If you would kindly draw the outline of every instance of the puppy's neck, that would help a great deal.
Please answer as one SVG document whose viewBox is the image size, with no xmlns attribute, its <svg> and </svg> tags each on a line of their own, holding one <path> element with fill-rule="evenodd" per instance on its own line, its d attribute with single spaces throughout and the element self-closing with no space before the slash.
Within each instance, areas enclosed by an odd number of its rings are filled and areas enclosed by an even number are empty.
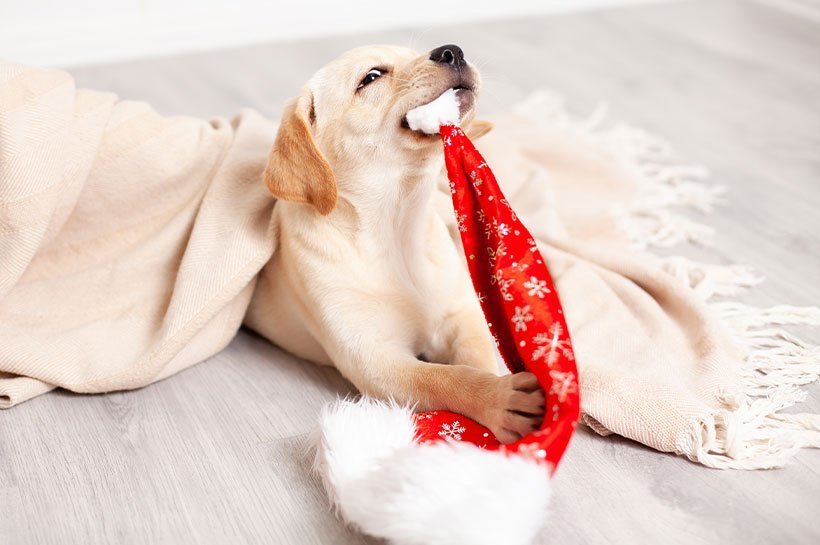
<svg viewBox="0 0 820 545">
<path fill-rule="evenodd" d="M 425 272 L 423 256 L 434 250 L 431 242 L 438 232 L 437 217 L 433 198 L 437 182 L 443 169 L 443 155 L 438 155 L 415 161 L 396 157 L 394 161 L 378 161 L 382 168 L 377 168 L 374 161 L 358 165 L 332 164 L 337 186 L 337 200 L 335 208 L 328 215 L 322 215 L 311 205 L 280 200 L 274 209 L 279 230 L 288 242 L 283 244 L 321 255 L 325 261 L 347 261 L 352 258 L 378 268 L 387 267 L 411 284 L 419 283 Z"/>
<path fill-rule="evenodd" d="M 339 229 L 353 236 L 368 239 L 394 249 L 397 242 L 403 247 L 416 247 L 429 233 L 428 223 L 434 213 L 432 197 L 444 162 L 439 156 L 400 166 L 392 165 L 384 173 L 373 168 L 357 169 L 358 172 L 338 173 L 339 200 L 335 209 L 324 219 Z"/>
</svg>

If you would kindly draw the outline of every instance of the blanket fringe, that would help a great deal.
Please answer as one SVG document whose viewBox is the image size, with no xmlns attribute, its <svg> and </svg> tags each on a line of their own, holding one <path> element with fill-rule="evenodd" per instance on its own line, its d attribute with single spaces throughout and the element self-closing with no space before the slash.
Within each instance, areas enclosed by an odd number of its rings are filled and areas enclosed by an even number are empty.
<svg viewBox="0 0 820 545">
<path fill-rule="evenodd" d="M 613 208 L 613 213 L 620 226 L 630 239 L 634 248 L 643 249 L 654 246 L 669 247 L 685 242 L 707 245 L 712 244 L 714 233 L 712 228 L 670 210 L 674 206 L 686 206 L 707 214 L 717 205 L 723 202 L 724 187 L 703 183 L 709 178 L 709 171 L 702 165 L 678 165 L 673 162 L 672 154 L 665 142 L 639 129 L 625 125 L 619 125 L 601 132 L 598 136 L 600 145 L 618 159 L 620 163 L 638 182 L 639 188 L 636 198 L 625 206 Z"/>
<path fill-rule="evenodd" d="M 692 460 L 713 468 L 750 469 L 765 469 L 783 467 L 800 448 L 820 448 L 820 415 L 806 413 L 781 415 L 780 411 L 806 400 L 807 394 L 801 387 L 820 379 L 820 346 L 813 345 L 786 331 L 783 326 L 820 326 L 820 308 L 780 305 L 767 308 L 759 308 L 734 301 L 711 301 L 718 296 L 736 296 L 746 289 L 762 282 L 763 278 L 748 267 L 735 265 L 706 265 L 678 256 L 662 260 L 663 267 L 695 291 L 715 312 L 731 336 L 743 359 L 739 393 L 725 393 L 722 399 L 725 409 L 717 411 L 712 421 L 701 422 L 693 432 L 694 448 L 688 446 L 681 451 Z"/>
<path fill-rule="evenodd" d="M 755 272 L 753 268 L 742 265 L 711 265 L 696 262 L 682 256 L 673 256 L 661 260 L 661 265 L 664 270 L 689 286 L 702 300 L 707 300 L 715 296 L 737 296 L 745 290 L 761 283 L 765 278 Z"/>
<path fill-rule="evenodd" d="M 740 393 L 735 395 L 725 394 L 723 401 L 726 408 L 715 415 L 714 423 L 704 423 L 705 437 L 697 446 L 697 461 L 713 468 L 762 469 L 781 467 L 801 448 L 820 448 L 820 415 L 806 413 L 781 415 L 780 411 L 806 400 L 807 394 L 801 387 L 817 380 L 820 376 L 820 347 L 809 344 L 779 327 L 783 325 L 820 325 L 820 308 L 779 306 L 763 309 L 732 302 L 710 303 L 728 327 L 744 357 Z"/>
<path fill-rule="evenodd" d="M 748 266 L 703 264 L 681 256 L 660 259 L 662 268 L 683 282 L 711 307 L 732 336 L 743 357 L 740 392 L 723 395 L 724 409 L 717 410 L 710 422 L 700 422 L 693 432 L 694 442 L 680 451 L 692 460 L 713 468 L 757 469 L 781 467 L 802 447 L 820 448 L 820 414 L 781 414 L 780 411 L 805 400 L 807 394 L 801 387 L 820 379 L 820 347 L 808 343 L 785 330 L 782 326 L 820 326 L 820 308 L 779 305 L 769 308 L 758 308 L 732 301 L 713 301 L 715 297 L 731 298 L 762 282 L 764 278 Z M 707 183 L 710 171 L 701 165 L 677 163 L 668 144 L 660 138 L 629 125 L 606 126 L 607 107 L 603 104 L 585 119 L 576 119 L 567 112 L 560 98 L 546 92 L 537 92 L 517 109 L 547 129 L 559 128 L 586 143 L 608 152 L 639 185 L 636 199 L 611 211 L 635 249 L 670 247 L 686 242 L 708 245 L 713 241 L 714 229 L 669 209 L 673 207 L 685 207 L 705 214 L 724 202 L 725 187 Z"/>
<path fill-rule="evenodd" d="M 729 300 L 713 301 L 717 297 L 732 298 L 761 283 L 765 278 L 750 267 L 742 265 L 715 265 L 700 263 L 680 255 L 661 259 L 662 268 L 686 284 L 713 310 L 732 337 L 743 358 L 739 393 L 726 393 L 721 400 L 726 408 L 717 411 L 711 421 L 699 423 L 693 433 L 694 443 L 681 451 L 692 460 L 712 468 L 751 469 L 766 469 L 784 466 L 800 448 L 820 448 L 820 414 L 780 414 L 782 410 L 804 401 L 808 395 L 801 387 L 820 379 L 820 346 L 812 345 L 787 331 L 781 326 L 820 326 L 820 308 L 780 305 L 768 308 L 759 308 Z M 676 236 L 663 238 L 661 244 L 655 243 L 664 228 L 642 232 L 630 231 L 640 220 L 631 217 L 622 224 L 630 236 L 647 236 L 645 244 L 665 246 L 667 242 L 694 241 L 694 237 L 681 235 L 687 230 L 665 227 Z M 694 206 L 686 198 L 676 204 Z M 655 218 L 663 218 L 663 212 L 658 212 Z M 656 201 L 657 207 L 666 206 Z"/>
<path fill-rule="evenodd" d="M 710 174 L 706 166 L 694 164 L 679 164 L 675 162 L 670 146 L 662 139 L 643 130 L 626 124 L 606 125 L 608 107 L 603 103 L 585 119 L 575 119 L 566 110 L 561 99 L 544 90 L 533 94 L 516 108 L 516 112 L 532 120 L 544 129 L 560 129 L 562 133 L 572 134 L 581 141 L 607 151 L 640 187 L 636 199 L 624 206 L 613 207 L 612 213 L 635 249 L 645 249 L 652 246 L 670 247 L 686 241 L 706 245 L 712 244 L 714 229 L 668 209 L 674 206 L 687 206 L 706 213 L 723 202 L 724 187 L 705 183 Z"/>
</svg>

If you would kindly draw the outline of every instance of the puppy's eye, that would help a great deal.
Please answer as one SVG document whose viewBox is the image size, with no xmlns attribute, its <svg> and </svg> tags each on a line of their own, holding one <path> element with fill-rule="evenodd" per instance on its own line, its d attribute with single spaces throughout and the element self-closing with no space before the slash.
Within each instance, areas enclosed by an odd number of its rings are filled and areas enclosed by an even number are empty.
<svg viewBox="0 0 820 545">
<path fill-rule="evenodd" d="M 374 69 L 369 70 L 365 76 L 358 85 L 357 90 L 361 89 L 367 85 L 371 83 L 383 75 L 383 70 L 374 68 Z"/>
</svg>

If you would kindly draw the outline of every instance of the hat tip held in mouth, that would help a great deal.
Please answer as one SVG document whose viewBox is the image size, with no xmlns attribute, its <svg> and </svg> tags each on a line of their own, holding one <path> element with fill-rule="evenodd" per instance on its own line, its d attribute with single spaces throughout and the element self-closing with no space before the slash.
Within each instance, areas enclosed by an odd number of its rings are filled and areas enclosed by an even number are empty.
<svg viewBox="0 0 820 545">
<path fill-rule="evenodd" d="M 438 134 L 441 125 L 458 125 L 460 121 L 460 104 L 458 94 L 460 90 L 449 88 L 433 101 L 410 110 L 406 115 L 403 121 L 411 130 L 422 132 L 426 134 Z"/>
</svg>

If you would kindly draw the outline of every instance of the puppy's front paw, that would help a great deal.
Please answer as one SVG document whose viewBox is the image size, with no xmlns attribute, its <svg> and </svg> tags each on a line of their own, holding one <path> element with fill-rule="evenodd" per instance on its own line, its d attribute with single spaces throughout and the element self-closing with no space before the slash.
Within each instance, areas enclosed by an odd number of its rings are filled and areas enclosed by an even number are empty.
<svg viewBox="0 0 820 545">
<path fill-rule="evenodd" d="M 508 444 L 517 440 L 538 428 L 542 422 L 545 409 L 545 397 L 535 376 L 527 372 L 522 372 L 514 375 L 508 375 L 495 378 L 492 388 L 491 402 L 485 409 L 481 422 L 489 428 L 502 443 Z"/>
</svg>

